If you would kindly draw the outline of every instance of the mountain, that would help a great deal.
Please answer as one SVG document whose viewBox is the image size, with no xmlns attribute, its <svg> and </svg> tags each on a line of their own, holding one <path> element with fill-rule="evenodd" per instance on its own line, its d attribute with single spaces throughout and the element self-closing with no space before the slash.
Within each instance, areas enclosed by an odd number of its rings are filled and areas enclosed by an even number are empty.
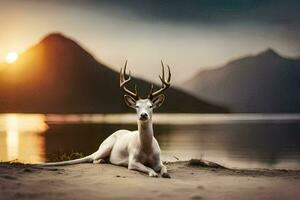
<svg viewBox="0 0 300 200">
<path fill-rule="evenodd" d="M 51 113 L 104 113 L 133 112 L 124 104 L 121 90 L 119 88 L 119 74 L 97 60 L 74 41 L 58 33 L 54 33 L 49 35 L 36 45 L 32 47 L 21 55 L 16 63 L 12 64 L 1 64 L 0 69 L 0 112 Z M 166 93 L 167 98 L 164 106 L 161 107 L 160 112 L 226 112 L 227 110 L 222 107 L 216 106 L 196 98 L 175 88 L 170 88 Z M 142 91 L 149 90 L 150 83 L 140 79 L 136 79 L 139 87 Z"/>
<path fill-rule="evenodd" d="M 212 70 L 208 70 L 200 72 L 185 83 L 185 88 L 191 93 L 212 102 L 227 106 L 232 112 L 247 113 L 300 113 L 300 94 L 299 90 L 300 82 L 300 60 L 283 57 L 273 50 L 268 48 L 267 50 L 256 55 L 244 57 L 233 61 L 219 68 Z"/>
</svg>

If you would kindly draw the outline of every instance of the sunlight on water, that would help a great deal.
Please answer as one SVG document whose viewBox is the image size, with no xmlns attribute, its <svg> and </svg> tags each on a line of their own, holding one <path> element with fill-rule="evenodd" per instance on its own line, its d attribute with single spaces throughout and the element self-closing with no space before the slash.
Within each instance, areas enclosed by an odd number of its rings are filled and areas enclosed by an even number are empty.
<svg viewBox="0 0 300 200">
<path fill-rule="evenodd" d="M 19 139 L 18 132 L 13 130 L 7 130 L 7 141 L 6 139 L 7 145 L 7 156 L 8 160 L 13 160 L 18 158 L 19 146 Z"/>
<path fill-rule="evenodd" d="M 1 145 L 0 150 L 0 160 L 4 160 L 11 161 L 13 160 L 24 161 L 30 160 L 32 162 L 40 162 L 44 161 L 43 154 L 44 142 L 43 138 L 36 135 L 45 131 L 48 127 L 46 123 L 43 115 L 33 115 L 11 114 L 1 115 L 0 122 L 0 136 L 1 134 L 0 143 L 6 143 Z M 6 140 L 1 139 L 6 136 Z"/>
<path fill-rule="evenodd" d="M 45 131 L 48 127 L 46 123 L 45 122 L 45 117 L 44 115 L 30 114 L 3 114 L 5 115 L 1 115 L 0 122 L 0 131 L 14 130 L 15 131 L 21 132 L 32 131 L 37 132 L 41 132 Z"/>
</svg>

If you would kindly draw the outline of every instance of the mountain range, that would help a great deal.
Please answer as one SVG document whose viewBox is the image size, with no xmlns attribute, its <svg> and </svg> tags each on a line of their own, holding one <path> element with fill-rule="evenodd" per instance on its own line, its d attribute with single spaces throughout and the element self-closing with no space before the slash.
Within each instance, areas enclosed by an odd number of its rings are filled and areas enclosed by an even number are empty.
<svg viewBox="0 0 300 200">
<path fill-rule="evenodd" d="M 14 64 L 0 64 L 0 112 L 4 113 L 8 112 L 21 113 L 113 113 L 132 112 L 123 101 L 123 94 L 119 87 L 119 73 L 102 63 L 97 61 L 90 53 L 85 50 L 75 41 L 59 33 L 54 33 L 49 35 L 20 55 L 19 59 Z M 166 93 L 166 100 L 163 106 L 159 110 L 159 112 L 184 113 L 196 113 L 203 112 L 207 113 L 228 112 L 226 108 L 221 106 L 215 105 L 199 99 L 172 86 Z M 150 88 L 150 82 L 137 78 L 132 81 L 137 83 L 140 91 L 145 94 Z"/>
<path fill-rule="evenodd" d="M 282 56 L 272 49 L 268 49 L 258 54 L 247 56 L 232 61 L 216 69 L 201 71 L 189 80 L 185 82 L 185 89 L 198 97 L 214 103 L 226 106 L 233 112 L 244 113 L 300 113 L 300 94 L 299 90 L 300 82 L 300 59 L 287 58 Z"/>
</svg>

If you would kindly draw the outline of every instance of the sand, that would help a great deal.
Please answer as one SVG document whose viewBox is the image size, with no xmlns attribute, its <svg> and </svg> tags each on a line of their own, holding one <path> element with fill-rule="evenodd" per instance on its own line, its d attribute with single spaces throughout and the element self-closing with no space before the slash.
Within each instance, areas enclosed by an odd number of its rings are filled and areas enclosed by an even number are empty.
<svg viewBox="0 0 300 200">
<path fill-rule="evenodd" d="M 249 170 L 225 169 L 216 165 L 207 167 L 199 162 L 193 162 L 191 166 L 189 162 L 176 162 L 167 164 L 172 179 L 162 178 L 153 178 L 139 172 L 127 170 L 126 168 L 107 164 L 83 164 L 59 167 L 37 168 L 31 165 L 0 163 L 0 199 L 47 199 L 81 200 L 94 199 L 175 199 L 192 199 L 196 200 L 203 199 L 228 199 L 232 200 L 239 199 L 300 199 L 300 171 L 280 170 Z"/>
</svg>

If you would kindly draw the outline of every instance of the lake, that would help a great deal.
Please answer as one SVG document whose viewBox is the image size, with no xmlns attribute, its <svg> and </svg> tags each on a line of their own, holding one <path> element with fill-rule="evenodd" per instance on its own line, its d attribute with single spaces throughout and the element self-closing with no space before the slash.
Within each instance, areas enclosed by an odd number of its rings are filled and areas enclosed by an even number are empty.
<svg viewBox="0 0 300 200">
<path fill-rule="evenodd" d="M 201 158 L 234 168 L 273 168 L 300 169 L 300 114 L 294 114 L 181 114 L 154 114 L 154 127 L 155 135 L 162 149 L 162 158 L 167 161 L 186 160 L 193 158 Z M 91 115 L 87 114 L 81 115 L 5 114 L 0 114 L 0 161 L 11 161 L 15 160 L 26 163 L 35 163 L 52 161 L 59 155 L 66 153 L 79 152 L 87 155 L 95 151 L 103 140 L 116 130 L 121 129 L 136 130 L 136 115 L 128 114 Z"/>
</svg>

